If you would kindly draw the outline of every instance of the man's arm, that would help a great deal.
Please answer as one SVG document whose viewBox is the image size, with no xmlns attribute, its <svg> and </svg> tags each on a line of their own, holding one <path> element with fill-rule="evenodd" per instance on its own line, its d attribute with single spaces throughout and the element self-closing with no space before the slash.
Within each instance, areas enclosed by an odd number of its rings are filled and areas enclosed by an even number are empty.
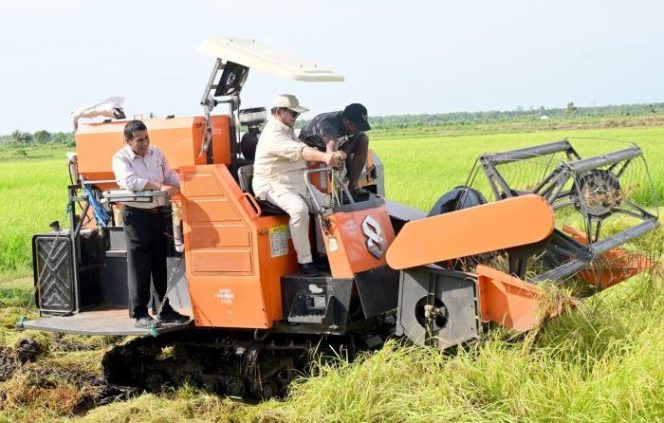
<svg viewBox="0 0 664 423">
<path fill-rule="evenodd" d="M 330 151 L 322 152 L 312 147 L 306 146 L 302 151 L 302 158 L 308 161 L 322 162 L 329 166 L 338 166 L 341 162 L 343 160 L 338 152 L 337 153 Z"/>
<path fill-rule="evenodd" d="M 322 152 L 315 148 L 311 147 L 300 141 L 285 135 L 277 135 L 276 138 L 263 145 L 267 152 L 292 161 L 303 160 L 326 163 L 327 165 L 336 166 L 341 162 L 340 155 L 330 151 Z"/>
<path fill-rule="evenodd" d="M 320 124 L 318 129 L 319 133 L 325 144 L 327 152 L 339 152 L 339 139 L 342 135 L 339 131 L 338 127 L 334 120 L 330 119 L 324 119 Z M 345 151 L 340 153 L 343 155 L 342 160 L 345 160 L 346 155 Z"/>
<path fill-rule="evenodd" d="M 179 176 L 177 172 L 170 168 L 169 164 L 166 158 L 164 156 L 163 161 L 163 166 L 164 184 L 179 188 L 180 184 Z"/>
<path fill-rule="evenodd" d="M 166 192 L 171 197 L 179 192 L 180 181 L 178 173 L 171 169 L 167 160 L 165 156 L 164 156 L 162 161 L 163 165 L 163 174 L 164 182 L 159 189 Z"/>
<path fill-rule="evenodd" d="M 158 190 L 166 192 L 168 196 L 172 196 L 178 193 L 179 191 L 178 187 L 170 185 L 157 183 L 157 182 L 148 181 L 148 182 L 143 189 L 144 190 Z"/>
<path fill-rule="evenodd" d="M 331 152 L 336 152 L 340 157 L 341 161 L 344 161 L 346 158 L 348 153 L 342 149 L 338 149 L 338 139 L 332 137 L 328 137 L 330 138 L 326 141 L 326 151 Z"/>
<path fill-rule="evenodd" d="M 127 159 L 123 157 L 115 156 L 112 161 L 112 166 L 116 180 L 119 187 L 133 192 L 149 190 L 161 190 L 166 191 L 170 196 L 178 192 L 177 186 L 174 187 L 169 185 L 162 184 L 137 177 L 134 173 L 134 171 Z M 171 173 L 175 173 L 173 171 L 169 169 Z"/>
<path fill-rule="evenodd" d="M 324 136 L 323 139 L 325 143 L 327 152 L 332 152 L 337 151 L 337 140 L 335 137 L 329 136 Z"/>
<path fill-rule="evenodd" d="M 132 191 L 141 191 L 147 189 L 159 189 L 157 188 L 150 188 L 151 182 L 145 179 L 137 177 L 127 159 L 123 157 L 114 156 L 112 162 L 113 171 L 117 182 L 120 187 Z"/>
</svg>

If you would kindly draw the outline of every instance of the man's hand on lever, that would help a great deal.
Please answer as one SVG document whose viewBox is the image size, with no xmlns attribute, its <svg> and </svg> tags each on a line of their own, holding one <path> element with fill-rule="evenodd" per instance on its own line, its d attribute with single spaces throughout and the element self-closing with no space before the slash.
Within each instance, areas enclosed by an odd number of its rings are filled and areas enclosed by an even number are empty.
<svg viewBox="0 0 664 423">
<path fill-rule="evenodd" d="M 177 187 L 168 185 L 162 185 L 160 189 L 162 191 L 166 192 L 167 196 L 170 198 L 171 198 L 179 192 L 179 189 Z"/>
<path fill-rule="evenodd" d="M 146 190 L 157 190 L 165 192 L 170 198 L 179 192 L 178 188 L 170 185 L 166 185 L 150 181 L 148 181 L 145 185 L 143 189 Z"/>
<path fill-rule="evenodd" d="M 322 152 L 314 148 L 306 146 L 302 151 L 302 156 L 305 160 L 310 161 L 322 162 L 329 166 L 334 167 L 338 166 L 343 163 L 343 153 L 330 151 Z"/>
<path fill-rule="evenodd" d="M 342 168 L 346 158 L 346 154 L 342 151 L 338 151 L 334 153 L 335 158 L 334 162 L 336 162 L 330 166 L 336 169 Z"/>
<path fill-rule="evenodd" d="M 326 158 L 325 163 L 329 166 L 333 168 L 338 168 L 342 166 L 344 162 L 345 158 L 345 155 L 341 152 L 332 152 L 334 153 L 327 152 L 329 153 L 325 153 L 327 157 Z"/>
<path fill-rule="evenodd" d="M 150 181 L 149 181 L 144 185 L 143 189 L 144 191 L 153 190 L 160 190 L 162 186 L 162 184 Z"/>
</svg>

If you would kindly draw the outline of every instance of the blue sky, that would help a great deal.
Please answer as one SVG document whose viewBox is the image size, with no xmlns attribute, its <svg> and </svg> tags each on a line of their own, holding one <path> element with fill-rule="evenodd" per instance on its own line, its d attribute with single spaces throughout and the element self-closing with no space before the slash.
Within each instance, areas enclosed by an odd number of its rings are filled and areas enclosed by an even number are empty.
<svg viewBox="0 0 664 423">
<path fill-rule="evenodd" d="M 243 107 L 269 106 L 275 95 L 286 92 L 296 94 L 311 114 L 340 109 L 349 102 L 363 102 L 373 115 L 514 109 L 536 107 L 564 107 L 569 100 L 581 106 L 664 101 L 664 1 L 519 1 L 428 1 L 358 0 L 316 1 L 192 0 L 188 1 L 118 0 L 110 2 L 75 0 L 20 0 L 0 3 L 0 135 L 16 130 L 71 130 L 71 110 L 113 96 L 126 96 L 125 107 L 129 114 L 186 115 L 201 114 L 199 101 L 214 59 L 197 51 L 202 39 L 212 36 L 231 36 L 252 38 L 309 59 L 347 76 L 342 84 L 310 84 L 284 80 L 256 72 L 251 73 L 243 92 Z"/>
</svg>

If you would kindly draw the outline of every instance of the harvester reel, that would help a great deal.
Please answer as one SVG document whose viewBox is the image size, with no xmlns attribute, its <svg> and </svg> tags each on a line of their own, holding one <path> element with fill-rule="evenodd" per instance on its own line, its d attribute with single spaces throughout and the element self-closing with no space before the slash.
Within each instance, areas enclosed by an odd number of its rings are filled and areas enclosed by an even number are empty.
<svg viewBox="0 0 664 423">
<path fill-rule="evenodd" d="M 618 177 L 610 171 L 601 169 L 594 169 L 579 176 L 576 181 L 576 186 L 577 198 L 574 204 L 576 209 L 589 216 L 599 218 L 604 218 L 609 216 L 615 208 L 621 205 L 623 198 Z"/>
<path fill-rule="evenodd" d="M 561 281 L 592 266 L 596 261 L 605 259 L 607 254 L 620 255 L 625 253 L 618 247 L 658 227 L 658 216 L 646 210 L 645 206 L 657 206 L 657 197 L 651 196 L 652 205 L 642 201 L 641 206 L 633 196 L 639 191 L 642 198 L 655 192 L 641 151 L 636 145 L 594 157 L 582 158 L 567 140 L 505 152 L 482 155 L 478 161 L 487 178 L 493 195 L 496 200 L 533 193 L 542 196 L 554 210 L 558 223 L 542 257 L 545 269 L 540 268 L 533 274 L 532 264 L 526 270 L 526 263 L 521 263 L 519 272 L 510 272 L 522 278 L 528 269 L 528 280 L 534 283 L 545 281 Z M 614 215 L 620 215 L 629 226 L 618 233 L 603 231 L 603 223 Z M 584 228 L 574 228 L 574 220 L 562 210 L 574 211 L 583 217 Z M 613 269 L 614 273 L 621 269 Z"/>
</svg>

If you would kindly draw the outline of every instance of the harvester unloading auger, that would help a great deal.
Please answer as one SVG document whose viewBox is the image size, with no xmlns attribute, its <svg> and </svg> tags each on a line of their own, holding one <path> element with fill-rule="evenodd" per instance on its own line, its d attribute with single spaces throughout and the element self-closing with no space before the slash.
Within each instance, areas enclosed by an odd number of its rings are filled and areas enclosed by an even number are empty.
<svg viewBox="0 0 664 423">
<path fill-rule="evenodd" d="M 42 318 L 22 323 L 25 328 L 89 335 L 134 335 L 139 337 L 106 352 L 103 372 L 110 383 L 153 389 L 186 381 L 221 393 L 264 398 L 282 394 L 292 378 L 306 367 L 312 351 L 345 349 L 350 357 L 356 349 L 379 347 L 389 335 L 404 335 L 416 343 L 433 345 L 441 349 L 476 340 L 489 322 L 524 332 L 537 323 L 541 296 L 540 282 L 558 282 L 577 276 L 602 289 L 651 267 L 653 262 L 618 247 L 657 227 L 657 217 L 642 207 L 657 205 L 648 195 L 646 174 L 633 171 L 646 163 L 636 146 L 605 155 L 582 160 L 567 141 L 481 157 L 467 184 L 442 196 L 428 215 L 385 198 L 384 168 L 375 152 L 371 152 L 360 184 L 372 194 L 367 198 L 354 198 L 331 169 L 313 168 L 306 172 L 305 183 L 332 194 L 333 204 L 318 204 L 316 216 L 330 269 L 327 275 L 311 277 L 297 273 L 297 261 L 288 234 L 288 215 L 254 197 L 250 187 L 254 167 L 249 153 L 267 113 L 264 108 L 240 109 L 240 94 L 250 67 L 291 79 L 314 82 L 343 81 L 343 76 L 289 55 L 279 54 L 250 39 L 207 39 L 202 49 L 217 59 L 202 98 L 204 116 L 146 119 L 151 141 L 162 149 L 181 178 L 181 194 L 172 200 L 172 244 L 168 255 L 170 303 L 193 321 L 138 330 L 127 316 L 126 252 L 121 219 L 115 219 L 121 203 L 158 201 L 154 192 L 119 192 L 112 175 L 111 157 L 122 145 L 123 119 L 79 124 L 76 134 L 76 157 L 70 160 L 72 183 L 69 187 L 70 229 L 35 235 L 33 249 L 36 302 Z M 219 104 L 228 107 L 226 112 L 212 114 Z M 240 137 L 240 126 L 246 126 L 248 136 Z M 481 168 L 488 179 L 476 177 Z M 617 223 L 611 222 L 614 216 L 625 216 Z M 560 310 L 546 310 L 549 316 Z"/>
</svg>

